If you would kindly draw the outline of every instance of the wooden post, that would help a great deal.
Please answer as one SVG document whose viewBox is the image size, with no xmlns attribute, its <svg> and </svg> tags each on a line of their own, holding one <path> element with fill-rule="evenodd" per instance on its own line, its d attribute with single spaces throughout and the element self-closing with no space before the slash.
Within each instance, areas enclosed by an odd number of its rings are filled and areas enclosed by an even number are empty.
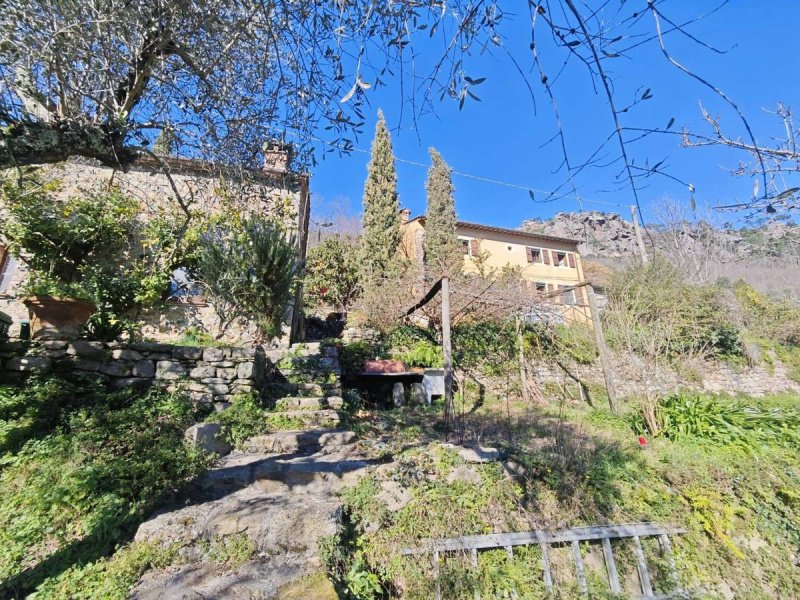
<svg viewBox="0 0 800 600">
<path fill-rule="evenodd" d="M 608 396 L 610 409 L 614 414 L 618 414 L 619 408 L 614 380 L 603 331 L 592 285 L 587 285 L 587 294 L 592 320 L 594 332 L 599 354 Z"/>
<path fill-rule="evenodd" d="M 516 319 L 516 326 L 518 349 L 518 354 L 521 389 L 524 400 L 526 404 L 530 404 L 532 400 L 532 393 L 527 375 L 524 351 L 524 340 L 522 332 L 521 323 L 518 316 Z"/>
<path fill-rule="evenodd" d="M 450 422 L 453 417 L 453 370 L 452 359 L 450 301 L 450 284 L 449 277 L 446 276 L 442 278 L 442 285 L 441 289 L 442 297 L 442 340 L 444 367 L 445 407 L 445 417 L 446 431 L 449 432 Z"/>
<path fill-rule="evenodd" d="M 636 206 L 631 206 L 631 211 L 632 221 L 639 251 L 640 258 L 643 265 L 647 265 L 649 258 L 643 240 L 639 226 Z"/>
</svg>

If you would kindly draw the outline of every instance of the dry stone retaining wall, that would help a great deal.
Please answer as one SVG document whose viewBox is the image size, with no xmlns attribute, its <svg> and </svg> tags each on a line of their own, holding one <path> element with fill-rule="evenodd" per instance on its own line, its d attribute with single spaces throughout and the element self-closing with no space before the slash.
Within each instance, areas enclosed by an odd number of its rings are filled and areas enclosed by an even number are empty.
<svg viewBox="0 0 800 600">
<path fill-rule="evenodd" d="M 50 370 L 58 372 L 80 372 L 97 376 L 108 381 L 111 387 L 146 386 L 156 382 L 166 385 L 168 389 L 187 391 L 193 400 L 208 403 L 226 403 L 238 392 L 260 391 L 266 374 L 271 364 L 262 348 L 180 346 L 160 343 L 110 343 L 81 341 L 54 341 L 37 342 L 8 342 L 0 345 L 0 381 L 13 381 L 34 370 Z"/>
<path fill-rule="evenodd" d="M 738 367 L 718 362 L 702 362 L 693 371 L 693 377 L 681 377 L 676 371 L 662 371 L 657 379 L 651 378 L 646 381 L 637 372 L 637 359 L 616 356 L 612 365 L 617 393 L 623 397 L 637 397 L 642 395 L 646 385 L 654 396 L 668 394 L 680 388 L 691 389 L 703 392 L 720 393 L 734 395 L 742 394 L 756 397 L 787 392 L 800 394 L 800 383 L 790 378 L 787 369 L 773 353 L 771 357 L 771 364 Z M 604 376 L 598 362 L 587 365 L 565 365 L 571 376 L 557 365 L 549 363 L 536 363 L 533 376 L 540 387 L 555 383 L 562 386 L 578 385 L 575 378 L 588 385 L 604 386 Z"/>
</svg>

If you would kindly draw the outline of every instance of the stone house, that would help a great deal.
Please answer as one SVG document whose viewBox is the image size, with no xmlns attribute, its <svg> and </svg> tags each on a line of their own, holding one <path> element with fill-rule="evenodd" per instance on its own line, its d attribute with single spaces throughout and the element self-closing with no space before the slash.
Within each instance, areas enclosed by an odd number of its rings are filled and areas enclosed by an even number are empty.
<svg viewBox="0 0 800 600">
<path fill-rule="evenodd" d="M 591 317 L 585 287 L 572 288 L 585 280 L 577 240 L 473 223 L 457 221 L 456 231 L 464 258 L 463 269 L 465 273 L 479 273 L 479 268 L 490 272 L 512 269 L 517 272 L 530 296 L 532 304 L 546 304 L 555 320 L 591 323 Z M 401 225 L 402 229 L 401 252 L 412 262 L 422 263 L 424 252 L 425 216 L 410 218 L 410 211 L 405 209 L 401 211 Z"/>
<path fill-rule="evenodd" d="M 115 187 L 140 202 L 144 218 L 180 210 L 176 198 L 178 194 L 195 211 L 211 214 L 220 212 L 231 206 L 250 214 L 268 214 L 283 221 L 286 229 L 296 237 L 299 259 L 305 259 L 310 211 L 309 175 L 291 171 L 291 148 L 273 146 L 265 152 L 265 165 L 261 170 L 213 164 L 193 159 L 167 158 L 162 161 L 147 157 L 140 159 L 125 173 L 92 162 L 77 160 L 42 168 L 43 177 L 59 182 L 57 194 L 65 198 L 80 192 Z M 220 321 L 212 304 L 205 299 L 199 289 L 188 290 L 174 281 L 184 276 L 178 270 L 173 275 L 173 286 L 183 288 L 180 293 L 172 294 L 165 305 L 130 315 L 137 323 L 139 332 L 146 339 L 162 342 L 176 342 L 190 328 L 217 336 L 220 331 Z M 20 289 L 26 278 L 25 266 L 10 254 L 0 237 L 0 310 L 12 316 L 15 322 L 11 334 L 17 335 L 20 320 L 29 319 L 28 310 L 23 304 Z M 238 345 L 248 345 L 255 339 L 257 331 L 254 323 L 242 321 L 231 324 L 220 338 L 222 342 Z M 302 293 L 298 290 L 285 331 L 285 337 L 295 339 L 302 337 Z M 169 169 L 169 177 L 163 173 L 163 168 Z"/>
</svg>

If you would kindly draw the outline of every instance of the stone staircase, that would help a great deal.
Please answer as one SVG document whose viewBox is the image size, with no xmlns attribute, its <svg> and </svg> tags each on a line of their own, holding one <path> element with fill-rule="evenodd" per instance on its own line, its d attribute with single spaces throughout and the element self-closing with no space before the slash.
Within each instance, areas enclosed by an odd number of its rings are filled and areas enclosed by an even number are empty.
<svg viewBox="0 0 800 600">
<path fill-rule="evenodd" d="M 293 345 L 288 351 L 272 351 L 268 356 L 276 366 L 264 389 L 265 395 L 274 399 L 273 406 L 268 417 L 271 423 L 278 425 L 295 423 L 303 429 L 314 427 L 334 427 L 340 424 L 343 418 L 342 408 L 344 404 L 340 379 L 341 371 L 336 347 L 314 342 Z"/>
<path fill-rule="evenodd" d="M 343 420 L 339 364 L 335 349 L 313 344 L 296 345 L 287 353 L 270 357 L 277 366 L 265 390 L 275 401 L 267 418 L 276 423 L 301 425 L 250 438 L 241 450 L 224 457 L 198 481 L 190 503 L 152 517 L 140 526 L 135 539 L 182 543 L 185 564 L 145 574 L 130 597 L 141 600 L 169 598 L 209 598 L 232 599 L 257 598 L 337 598 L 329 583 L 326 594 L 297 588 L 325 570 L 319 558 L 319 539 L 337 533 L 341 520 L 340 490 L 355 484 L 374 460 L 369 460 L 356 442 L 356 433 L 335 427 Z M 256 550 L 247 561 L 234 569 L 215 563 L 206 547 L 221 540 L 244 535 L 253 542 Z"/>
</svg>

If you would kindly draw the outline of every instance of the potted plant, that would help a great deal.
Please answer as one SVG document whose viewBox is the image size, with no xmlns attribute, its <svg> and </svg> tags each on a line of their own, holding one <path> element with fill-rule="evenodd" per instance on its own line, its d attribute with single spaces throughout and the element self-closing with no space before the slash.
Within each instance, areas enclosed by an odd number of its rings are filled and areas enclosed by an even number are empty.
<svg viewBox="0 0 800 600">
<path fill-rule="evenodd" d="M 2 197 L 8 217 L 3 225 L 2 233 L 9 243 L 10 250 L 27 266 L 29 277 L 21 292 L 26 296 L 23 301 L 31 313 L 31 333 L 34 338 L 53 338 L 66 339 L 78 337 L 86 324 L 99 307 L 106 312 L 132 305 L 135 294 L 134 284 L 125 274 L 132 243 L 138 205 L 135 201 L 116 192 L 89 193 L 65 199 L 56 198 L 54 185 L 43 184 L 20 186 L 6 181 L 2 189 Z"/>
</svg>

